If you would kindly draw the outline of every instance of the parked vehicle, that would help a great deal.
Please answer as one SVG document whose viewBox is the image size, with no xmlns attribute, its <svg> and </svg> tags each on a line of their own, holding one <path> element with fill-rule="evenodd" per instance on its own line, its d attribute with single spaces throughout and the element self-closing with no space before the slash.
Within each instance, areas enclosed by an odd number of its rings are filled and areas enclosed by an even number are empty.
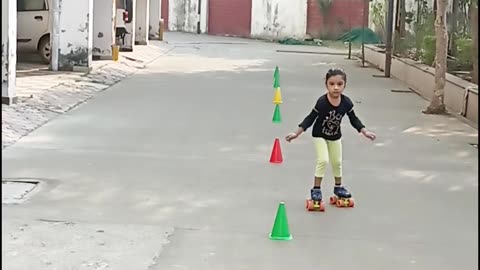
<svg viewBox="0 0 480 270">
<path fill-rule="evenodd" d="M 119 42 L 121 39 L 121 44 L 125 43 L 124 42 L 125 36 L 128 32 L 127 32 L 125 23 L 130 20 L 129 19 L 129 13 L 127 9 L 127 0 L 116 0 L 116 40 L 116 44 L 120 46 Z"/>
<path fill-rule="evenodd" d="M 50 0 L 17 0 L 17 52 L 38 52 L 41 58 L 44 63 L 49 63 L 50 59 L 51 49 L 50 43 L 49 22 L 50 17 L 49 8 Z"/>
<path fill-rule="evenodd" d="M 50 36 L 50 8 L 52 5 L 52 0 L 17 0 L 17 52 L 38 52 L 43 62 L 47 64 L 50 62 L 51 53 Z M 126 22 L 130 22 L 127 9 L 127 0 L 116 0 L 116 34 L 117 38 L 124 38 L 126 32 L 125 25 Z M 71 0 L 75 2 L 79 0 Z"/>
</svg>

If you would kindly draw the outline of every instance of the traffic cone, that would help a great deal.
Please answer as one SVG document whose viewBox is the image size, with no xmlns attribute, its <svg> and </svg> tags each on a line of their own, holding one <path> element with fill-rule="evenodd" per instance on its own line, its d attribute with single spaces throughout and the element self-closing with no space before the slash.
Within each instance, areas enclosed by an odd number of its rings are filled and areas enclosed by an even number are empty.
<svg viewBox="0 0 480 270">
<path fill-rule="evenodd" d="M 282 119 L 281 121 L 280 105 L 276 104 L 278 105 L 275 105 L 275 108 L 272 121 L 274 123 L 281 123 Z"/>
<path fill-rule="evenodd" d="M 286 210 L 284 202 L 281 202 L 278 207 L 275 219 L 271 233 L 269 234 L 269 238 L 272 240 L 290 240 L 294 239 L 290 232 Z"/>
<path fill-rule="evenodd" d="M 275 89 L 275 95 L 274 93 L 273 103 L 275 104 L 279 104 L 283 103 L 281 94 L 280 87 L 279 87 Z"/>
<path fill-rule="evenodd" d="M 274 73 L 274 83 L 273 88 L 276 89 L 280 87 L 280 75 L 278 66 L 276 66 Z"/>
<path fill-rule="evenodd" d="M 270 159 L 270 163 L 282 163 L 283 161 L 279 138 L 276 138 L 274 142 L 274 145 L 272 150 Z"/>
</svg>

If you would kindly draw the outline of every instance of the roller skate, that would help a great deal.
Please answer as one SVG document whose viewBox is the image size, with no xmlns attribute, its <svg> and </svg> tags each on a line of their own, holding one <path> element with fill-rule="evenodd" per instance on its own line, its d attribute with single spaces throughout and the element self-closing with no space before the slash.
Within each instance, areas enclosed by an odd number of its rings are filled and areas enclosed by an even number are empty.
<svg viewBox="0 0 480 270">
<path fill-rule="evenodd" d="M 334 204 L 338 207 L 354 207 L 354 200 L 351 195 L 345 187 L 341 186 L 335 186 L 334 189 L 334 196 L 330 197 L 330 204 Z"/>
<path fill-rule="evenodd" d="M 311 191 L 311 198 L 306 200 L 306 209 L 309 211 L 325 211 L 325 206 L 322 197 L 322 193 L 320 188 L 312 188 Z"/>
</svg>

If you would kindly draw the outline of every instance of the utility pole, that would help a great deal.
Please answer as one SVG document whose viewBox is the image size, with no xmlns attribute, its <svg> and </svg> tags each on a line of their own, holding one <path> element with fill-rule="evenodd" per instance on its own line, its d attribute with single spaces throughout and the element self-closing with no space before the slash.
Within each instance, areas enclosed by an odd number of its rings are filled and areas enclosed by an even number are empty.
<svg viewBox="0 0 480 270">
<path fill-rule="evenodd" d="M 352 55 L 351 50 L 352 46 L 351 42 L 352 36 L 352 29 L 351 14 L 352 10 L 350 8 L 349 13 L 349 35 L 348 52 L 348 57 L 347 59 L 351 60 L 351 53 Z M 348 1 L 350 2 L 350 5 L 352 5 L 352 1 Z"/>
<path fill-rule="evenodd" d="M 369 13 L 365 12 L 369 10 L 369 0 L 364 0 L 363 14 L 362 33 L 362 67 L 365 67 L 365 38 L 366 36 L 365 29 L 368 24 L 368 14 Z"/>
<path fill-rule="evenodd" d="M 393 26 L 394 4 L 395 0 L 388 0 L 387 24 L 386 27 L 386 38 L 385 59 L 385 77 L 390 77 L 391 66 L 392 52 L 392 46 Z"/>
</svg>

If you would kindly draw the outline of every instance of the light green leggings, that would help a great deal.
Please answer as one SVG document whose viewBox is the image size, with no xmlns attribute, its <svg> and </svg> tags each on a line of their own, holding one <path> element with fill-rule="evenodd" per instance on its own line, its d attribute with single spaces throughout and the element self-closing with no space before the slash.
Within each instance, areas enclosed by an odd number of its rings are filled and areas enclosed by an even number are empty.
<svg viewBox="0 0 480 270">
<path fill-rule="evenodd" d="M 317 177 L 324 177 L 327 164 L 330 162 L 333 170 L 333 177 L 342 177 L 342 144 L 341 139 L 333 141 L 327 140 L 323 138 L 314 137 L 313 138 L 317 156 L 315 175 Z"/>
</svg>

